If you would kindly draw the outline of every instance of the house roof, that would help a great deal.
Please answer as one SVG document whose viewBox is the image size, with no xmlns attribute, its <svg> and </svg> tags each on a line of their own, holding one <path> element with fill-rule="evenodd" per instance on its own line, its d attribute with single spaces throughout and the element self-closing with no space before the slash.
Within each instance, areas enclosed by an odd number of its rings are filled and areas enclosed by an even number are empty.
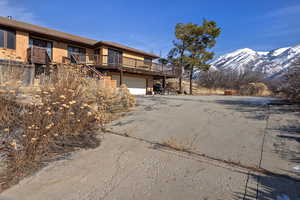
<svg viewBox="0 0 300 200">
<path fill-rule="evenodd" d="M 151 57 L 152 58 L 158 58 L 160 57 L 153 54 L 149 53 L 133 48 L 117 43 L 113 42 L 104 41 L 100 41 L 98 42 L 97 42 L 96 46 L 100 46 L 103 45 L 111 47 L 114 47 L 120 49 L 125 50 L 136 53 Z"/>
<path fill-rule="evenodd" d="M 98 42 L 95 40 L 94 40 L 78 36 L 63 32 L 58 31 L 51 29 L 46 28 L 30 24 L 23 22 L 18 21 L 4 17 L 0 17 L 0 25 L 10 27 L 19 30 L 27 31 L 27 32 L 40 34 L 45 35 L 56 38 L 70 41 L 83 44 L 92 46 L 93 45 Z"/>
<path fill-rule="evenodd" d="M 153 58 L 159 58 L 159 57 L 153 54 L 146 52 L 133 48 L 120 44 L 114 42 L 100 41 L 95 40 L 75 35 L 55 30 L 35 25 L 15 20 L 0 16 L 0 25 L 13 28 L 17 30 L 20 30 L 35 34 L 46 36 L 55 39 L 63 40 L 85 45 L 86 46 L 91 46 L 91 47 L 104 45 L 121 49 L 144 55 Z"/>
</svg>

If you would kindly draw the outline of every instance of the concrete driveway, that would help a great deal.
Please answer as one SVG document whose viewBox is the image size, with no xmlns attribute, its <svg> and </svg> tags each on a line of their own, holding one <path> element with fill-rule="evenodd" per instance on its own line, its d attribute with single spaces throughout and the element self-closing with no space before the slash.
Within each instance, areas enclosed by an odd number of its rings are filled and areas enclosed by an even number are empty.
<svg viewBox="0 0 300 200">
<path fill-rule="evenodd" d="M 138 97 L 138 106 L 124 117 L 114 122 L 107 127 L 111 132 L 104 135 L 102 144 L 98 149 L 77 152 L 69 159 L 53 163 L 35 175 L 24 180 L 19 184 L 2 193 L 3 199 L 53 200 L 60 199 L 68 200 L 79 199 L 93 200 L 100 199 L 230 199 L 300 199 L 300 154 L 300 108 L 291 105 L 285 106 L 272 105 L 268 107 L 267 103 L 278 101 L 270 98 L 238 97 L 212 96 L 163 96 L 151 97 Z"/>
</svg>

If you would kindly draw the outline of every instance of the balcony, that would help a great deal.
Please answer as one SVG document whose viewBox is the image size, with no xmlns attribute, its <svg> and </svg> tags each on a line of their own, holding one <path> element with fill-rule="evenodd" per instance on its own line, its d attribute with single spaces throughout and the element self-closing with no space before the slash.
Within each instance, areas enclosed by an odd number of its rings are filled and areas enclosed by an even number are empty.
<svg viewBox="0 0 300 200">
<path fill-rule="evenodd" d="M 139 73 L 144 74 L 148 74 L 162 76 L 166 76 L 177 77 L 179 73 L 180 73 L 176 67 L 169 65 L 163 65 L 158 63 L 141 60 L 136 59 L 122 56 L 118 57 L 111 57 L 107 55 L 97 55 L 91 54 L 93 55 L 85 54 L 71 54 L 68 58 L 64 58 L 65 62 L 67 62 L 85 65 L 90 65 L 94 66 L 108 69 L 123 70 L 123 71 Z"/>
<path fill-rule="evenodd" d="M 50 63 L 51 61 L 51 59 L 48 53 L 46 48 L 38 47 L 34 46 L 27 49 L 27 54 L 28 62 L 32 64 L 38 64 L 45 65 Z"/>
</svg>

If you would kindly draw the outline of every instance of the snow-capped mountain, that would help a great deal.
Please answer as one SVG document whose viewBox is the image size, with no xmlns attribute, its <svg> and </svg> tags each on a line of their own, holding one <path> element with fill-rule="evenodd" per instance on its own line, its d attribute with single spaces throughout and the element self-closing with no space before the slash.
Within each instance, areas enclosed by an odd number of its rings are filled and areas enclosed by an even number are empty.
<svg viewBox="0 0 300 200">
<path fill-rule="evenodd" d="M 249 48 L 241 49 L 235 51 L 224 55 L 218 58 L 210 64 L 217 69 L 228 69 L 237 70 L 241 72 L 246 70 L 257 71 L 264 73 L 268 77 L 280 76 L 286 72 L 292 65 L 297 59 L 300 59 L 300 45 L 292 47 L 281 48 L 266 52 L 255 51 Z"/>
</svg>

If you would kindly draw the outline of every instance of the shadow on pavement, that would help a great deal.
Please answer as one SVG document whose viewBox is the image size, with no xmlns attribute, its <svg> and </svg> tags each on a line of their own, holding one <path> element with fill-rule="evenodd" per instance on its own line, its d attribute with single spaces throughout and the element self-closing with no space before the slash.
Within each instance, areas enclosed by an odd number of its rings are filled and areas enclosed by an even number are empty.
<svg viewBox="0 0 300 200">
<path fill-rule="evenodd" d="M 299 200 L 300 198 L 300 183 L 298 182 L 294 182 L 290 180 L 284 178 L 269 176 L 264 176 L 250 175 L 249 178 L 249 183 L 247 189 L 243 192 L 235 192 L 234 195 L 234 199 L 239 200 L 253 200 L 257 199 L 262 200 Z"/>
<path fill-rule="evenodd" d="M 280 139 L 280 142 L 275 144 L 276 153 L 278 153 L 282 158 L 290 161 L 296 163 L 300 163 L 300 127 L 299 120 L 289 120 L 287 125 L 281 126 L 272 130 L 278 131 L 280 134 L 276 137 Z"/>
<path fill-rule="evenodd" d="M 271 176 L 264 176 L 250 175 L 249 180 L 253 184 L 249 184 L 245 192 L 236 192 L 234 195 L 235 199 L 252 200 L 256 199 L 265 200 L 300 200 L 300 183 L 295 181 L 279 177 Z M 300 107 L 296 105 L 282 103 L 278 100 L 272 101 L 274 100 L 254 99 L 250 99 L 250 101 L 244 100 L 218 100 L 215 102 L 224 105 L 229 109 L 244 113 L 245 113 L 245 118 L 259 120 L 267 120 L 269 115 L 276 114 L 292 114 L 299 117 Z M 300 125 L 298 120 L 290 121 L 289 126 L 281 126 L 275 129 L 268 128 L 267 130 L 274 131 L 278 131 L 276 136 L 280 142 L 274 144 L 275 152 L 284 159 L 296 163 L 300 163 L 300 148 L 299 144 L 300 140 Z M 287 173 L 299 176 L 299 171 L 287 171 Z M 293 141 L 293 146 L 288 142 L 286 141 Z"/>
<path fill-rule="evenodd" d="M 267 103 L 268 101 L 265 100 L 265 101 L 259 99 L 258 101 L 252 100 L 246 101 L 248 100 L 216 100 L 215 102 L 229 107 L 227 108 L 229 109 L 241 112 L 246 114 L 245 118 L 259 120 L 265 120 L 267 116 L 267 112 L 266 111 L 268 106 Z"/>
</svg>

